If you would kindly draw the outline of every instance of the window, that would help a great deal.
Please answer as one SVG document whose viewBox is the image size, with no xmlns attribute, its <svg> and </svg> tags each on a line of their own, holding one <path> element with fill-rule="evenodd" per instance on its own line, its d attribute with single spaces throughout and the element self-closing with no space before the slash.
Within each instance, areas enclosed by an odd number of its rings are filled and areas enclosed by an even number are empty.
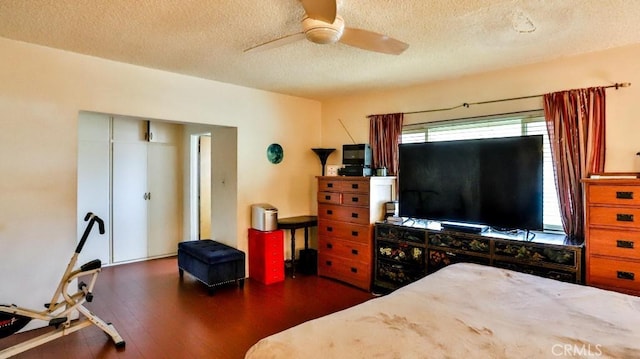
<svg viewBox="0 0 640 359">
<path fill-rule="evenodd" d="M 553 169 L 549 140 L 543 113 L 542 111 L 529 112 L 499 116 L 445 121 L 404 126 L 402 134 L 401 143 L 408 143 L 486 138 L 506 137 L 543 134 L 543 223 L 545 230 L 562 230 L 562 226 Z"/>
</svg>

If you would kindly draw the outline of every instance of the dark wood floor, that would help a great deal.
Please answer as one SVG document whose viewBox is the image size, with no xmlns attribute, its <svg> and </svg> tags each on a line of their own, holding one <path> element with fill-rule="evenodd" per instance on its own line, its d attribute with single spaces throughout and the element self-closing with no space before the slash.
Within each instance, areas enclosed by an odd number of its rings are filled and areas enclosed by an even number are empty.
<svg viewBox="0 0 640 359">
<path fill-rule="evenodd" d="M 266 285 L 248 278 L 243 289 L 231 285 L 222 287 L 212 296 L 208 295 L 205 287 L 186 273 L 182 282 L 178 275 L 176 259 L 173 257 L 105 268 L 99 276 L 94 293 L 94 301 L 85 305 L 105 321 L 113 323 L 126 342 L 125 349 L 116 349 L 110 339 L 97 326 L 92 326 L 22 353 L 15 358 L 178 358 L 243 358 L 247 349 L 261 338 L 314 318 L 352 306 L 372 298 L 370 293 L 316 276 L 298 275 L 293 280 L 288 276 L 284 282 Z M 5 348 L 50 329 L 44 328 L 0 339 L 0 348 Z"/>
</svg>

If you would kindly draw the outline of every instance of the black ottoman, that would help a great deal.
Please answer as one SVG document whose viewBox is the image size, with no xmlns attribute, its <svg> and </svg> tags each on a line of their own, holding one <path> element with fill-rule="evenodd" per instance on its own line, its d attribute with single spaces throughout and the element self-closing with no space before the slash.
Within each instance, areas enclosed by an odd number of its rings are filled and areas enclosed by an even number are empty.
<svg viewBox="0 0 640 359">
<path fill-rule="evenodd" d="M 207 240 L 187 241 L 178 243 L 178 264 L 180 279 L 184 274 L 185 270 L 203 283 L 208 286 L 209 294 L 213 294 L 214 287 L 218 285 L 232 282 L 236 282 L 241 289 L 244 285 L 245 273 L 245 253 L 227 245 L 211 240 Z"/>
</svg>

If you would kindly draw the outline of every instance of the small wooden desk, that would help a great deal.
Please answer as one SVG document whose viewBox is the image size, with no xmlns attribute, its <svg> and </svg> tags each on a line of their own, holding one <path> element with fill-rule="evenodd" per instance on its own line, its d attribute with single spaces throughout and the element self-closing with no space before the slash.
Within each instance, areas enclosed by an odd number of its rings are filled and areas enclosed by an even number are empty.
<svg viewBox="0 0 640 359">
<path fill-rule="evenodd" d="M 278 229 L 290 229 L 291 233 L 291 252 L 292 278 L 295 278 L 295 231 L 300 228 L 304 228 L 305 242 L 305 249 L 308 249 L 308 244 L 309 236 L 308 232 L 310 227 L 317 226 L 317 216 L 294 216 L 296 217 L 278 218 Z"/>
</svg>

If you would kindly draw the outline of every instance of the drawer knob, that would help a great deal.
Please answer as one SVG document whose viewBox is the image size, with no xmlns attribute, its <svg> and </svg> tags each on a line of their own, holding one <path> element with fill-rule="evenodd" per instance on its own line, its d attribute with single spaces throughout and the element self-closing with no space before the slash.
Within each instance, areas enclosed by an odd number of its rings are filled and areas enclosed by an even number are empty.
<svg viewBox="0 0 640 359">
<path fill-rule="evenodd" d="M 328 249 L 332 249 L 333 247 L 334 246 L 330 243 L 327 243 L 326 246 Z"/>
<path fill-rule="evenodd" d="M 330 225 L 328 228 L 327 226 L 327 231 L 330 232 L 334 231 L 333 230 L 333 229 Z"/>
<path fill-rule="evenodd" d="M 352 213 L 351 216 L 353 218 L 358 218 L 358 213 Z"/>
<path fill-rule="evenodd" d="M 634 281 L 635 274 L 633 272 L 617 271 L 617 277 L 618 279 L 629 280 Z"/>
<path fill-rule="evenodd" d="M 331 198 L 331 196 L 329 195 L 325 195 L 325 200 L 330 200 Z"/>
<path fill-rule="evenodd" d="M 352 197 L 352 202 L 358 202 L 359 201 L 358 197 Z"/>
<path fill-rule="evenodd" d="M 624 248 L 633 249 L 634 247 L 634 242 L 632 241 L 621 240 L 617 240 L 616 242 L 616 246 L 620 248 Z"/>
<path fill-rule="evenodd" d="M 357 255 L 358 255 L 358 250 L 357 249 L 353 249 L 351 250 L 352 254 Z"/>
<path fill-rule="evenodd" d="M 357 273 L 358 270 L 356 269 L 358 268 L 352 267 L 351 268 L 351 272 L 353 273 Z"/>
<path fill-rule="evenodd" d="M 357 237 L 359 234 L 359 232 L 357 231 L 353 231 L 351 232 L 352 236 Z"/>
<path fill-rule="evenodd" d="M 333 188 L 334 187 L 333 183 L 328 183 L 327 186 L 329 188 Z"/>
<path fill-rule="evenodd" d="M 619 222 L 633 222 L 634 220 L 634 215 L 632 214 L 616 214 L 616 220 Z"/>
<path fill-rule="evenodd" d="M 352 184 L 352 189 L 358 189 L 359 187 L 359 185 L 357 184 Z"/>
<path fill-rule="evenodd" d="M 333 213 L 333 211 L 332 210 L 328 210 L 325 212 L 329 215 L 332 215 Z"/>
<path fill-rule="evenodd" d="M 617 191 L 616 194 L 616 198 L 619 199 L 633 199 L 633 192 L 623 191 Z"/>
<path fill-rule="evenodd" d="M 326 263 L 327 266 L 331 266 L 332 265 L 332 261 L 327 260 Z"/>
</svg>

